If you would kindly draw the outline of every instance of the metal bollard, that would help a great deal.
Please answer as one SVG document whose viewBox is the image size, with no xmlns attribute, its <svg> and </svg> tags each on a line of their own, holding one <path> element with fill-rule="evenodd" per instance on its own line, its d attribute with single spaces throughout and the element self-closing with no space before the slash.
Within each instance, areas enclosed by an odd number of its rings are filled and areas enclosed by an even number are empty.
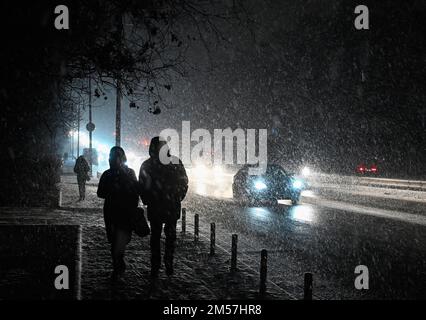
<svg viewBox="0 0 426 320">
<path fill-rule="evenodd" d="M 181 219 L 182 217 L 181 228 L 182 228 L 181 232 L 184 233 L 186 232 L 186 208 L 182 208 L 182 215 Z"/>
<path fill-rule="evenodd" d="M 312 300 L 312 288 L 313 278 L 312 273 L 307 272 L 307 273 L 304 274 L 304 300 Z"/>
<path fill-rule="evenodd" d="M 197 214 L 195 214 L 194 219 L 194 241 L 197 242 L 198 242 L 199 238 L 199 215 Z"/>
<path fill-rule="evenodd" d="M 263 295 L 266 293 L 266 289 L 267 271 L 267 250 L 263 249 L 261 252 L 260 272 L 260 285 L 259 292 L 262 296 Z"/>
<path fill-rule="evenodd" d="M 62 190 L 59 190 L 58 201 L 58 208 L 61 208 L 62 206 L 63 199 L 62 194 Z"/>
<path fill-rule="evenodd" d="M 210 242 L 210 254 L 212 257 L 215 253 L 215 223 L 211 223 L 211 227 Z"/>
<path fill-rule="evenodd" d="M 233 234 L 232 237 L 232 241 L 231 258 L 231 272 L 236 271 L 237 269 L 237 248 L 238 236 L 237 234 Z"/>
</svg>

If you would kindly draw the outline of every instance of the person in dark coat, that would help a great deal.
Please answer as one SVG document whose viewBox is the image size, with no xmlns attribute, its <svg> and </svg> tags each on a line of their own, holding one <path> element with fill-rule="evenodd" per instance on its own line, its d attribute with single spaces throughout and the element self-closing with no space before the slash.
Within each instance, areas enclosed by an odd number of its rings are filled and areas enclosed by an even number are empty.
<svg viewBox="0 0 426 320">
<path fill-rule="evenodd" d="M 111 245 L 111 252 L 113 264 L 113 271 L 112 278 L 116 279 L 125 272 L 126 266 L 124 259 L 125 251 L 127 244 L 131 241 L 132 227 L 131 218 L 138 206 L 139 198 L 138 182 L 134 170 L 127 167 L 126 163 L 127 159 L 124 150 L 120 147 L 116 147 L 111 148 L 109 159 L 110 169 L 105 171 L 100 178 L 97 193 L 98 197 L 105 199 L 104 204 L 104 218 L 107 237 L 108 241 Z"/>
<path fill-rule="evenodd" d="M 148 218 L 151 228 L 150 247 L 151 245 L 151 276 L 155 278 L 158 274 L 161 264 L 161 251 L 160 242 L 163 225 L 166 238 L 165 243 L 165 252 L 164 259 L 167 275 L 173 275 L 173 256 L 175 247 L 176 235 L 176 228 L 177 220 L 180 219 L 181 203 L 185 196 L 188 188 L 188 178 L 184 166 L 178 157 L 170 156 L 168 144 L 158 137 L 154 137 L 151 141 L 149 149 L 150 158 L 144 162 L 141 166 L 139 174 L 139 182 L 142 202 L 147 205 Z M 166 163 L 161 155 L 166 155 L 167 160 L 172 162 Z"/>
<path fill-rule="evenodd" d="M 76 160 L 76 162 L 74 167 L 74 171 L 77 175 L 77 180 L 79 188 L 79 201 L 81 201 L 85 199 L 85 189 L 86 181 L 90 179 L 89 178 L 90 167 L 86 159 L 81 154 Z"/>
</svg>

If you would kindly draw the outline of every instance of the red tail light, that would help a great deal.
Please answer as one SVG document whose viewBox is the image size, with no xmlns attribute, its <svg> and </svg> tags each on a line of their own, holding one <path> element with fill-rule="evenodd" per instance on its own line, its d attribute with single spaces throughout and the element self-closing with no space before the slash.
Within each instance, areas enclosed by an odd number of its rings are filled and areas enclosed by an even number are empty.
<svg viewBox="0 0 426 320">
<path fill-rule="evenodd" d="M 357 172 L 361 172 L 361 173 L 365 171 L 366 171 L 366 170 L 365 166 L 362 165 L 358 165 L 357 168 Z"/>
</svg>

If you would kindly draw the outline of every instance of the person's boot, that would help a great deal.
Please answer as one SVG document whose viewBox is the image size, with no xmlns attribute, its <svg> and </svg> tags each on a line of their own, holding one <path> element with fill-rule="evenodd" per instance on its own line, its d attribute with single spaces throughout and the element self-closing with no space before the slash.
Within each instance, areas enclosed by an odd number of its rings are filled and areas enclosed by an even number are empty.
<svg viewBox="0 0 426 320">
<path fill-rule="evenodd" d="M 120 278 L 120 274 L 115 270 L 113 270 L 111 274 L 111 281 L 113 282 L 117 282 Z"/>
<path fill-rule="evenodd" d="M 151 252 L 151 278 L 157 278 L 158 276 L 161 265 L 161 255 L 152 254 Z"/>
<path fill-rule="evenodd" d="M 154 279 L 158 278 L 159 274 L 159 269 L 157 268 L 152 268 L 151 271 L 150 275 L 152 279 Z"/>
<path fill-rule="evenodd" d="M 124 255 L 121 255 L 119 258 L 119 272 L 122 274 L 124 274 L 126 270 L 126 264 L 124 260 Z"/>
<path fill-rule="evenodd" d="M 166 267 L 166 272 L 167 276 L 171 276 L 175 273 L 174 272 L 173 266 L 168 266 L 170 267 Z"/>
<path fill-rule="evenodd" d="M 111 277 L 113 281 L 115 281 L 122 277 L 124 274 L 126 269 L 126 265 L 124 261 L 124 257 L 122 254 L 121 256 L 115 259 L 113 259 L 113 270 L 112 275 Z"/>
<path fill-rule="evenodd" d="M 166 272 L 167 276 L 172 276 L 174 273 L 173 264 L 173 260 L 168 257 L 166 258 L 165 259 L 165 264 Z"/>
</svg>

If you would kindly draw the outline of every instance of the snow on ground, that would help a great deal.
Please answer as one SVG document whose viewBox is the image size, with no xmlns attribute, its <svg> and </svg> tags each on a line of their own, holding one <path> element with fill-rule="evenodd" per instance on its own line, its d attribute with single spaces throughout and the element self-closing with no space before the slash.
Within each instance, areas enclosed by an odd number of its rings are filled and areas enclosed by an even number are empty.
<svg viewBox="0 0 426 320">
<path fill-rule="evenodd" d="M 405 190 L 397 189 L 393 189 L 381 187 L 377 187 L 349 185 L 327 184 L 318 184 L 316 187 L 318 190 L 319 188 L 337 192 L 359 196 L 365 196 L 378 198 L 399 200 L 415 202 L 426 203 L 426 192 L 422 191 Z"/>
<path fill-rule="evenodd" d="M 102 214 L 102 200 L 96 197 L 97 179 L 90 180 L 87 187 L 88 194 L 85 201 L 78 202 L 78 188 L 75 176 L 64 176 L 61 183 L 62 193 L 62 206 L 61 210 L 1 208 L 0 224 L 37 224 L 41 223 L 72 224 L 77 223 L 83 225 L 83 254 L 82 295 L 83 299 L 203 299 L 256 298 L 259 282 L 258 267 L 262 244 L 255 241 L 256 237 L 246 236 L 239 234 L 238 244 L 239 260 L 239 271 L 234 274 L 229 273 L 231 229 L 226 225 L 218 223 L 216 227 L 217 254 L 213 257 L 209 256 L 208 239 L 211 218 L 207 212 L 202 212 L 214 206 L 225 215 L 231 214 L 236 204 L 228 196 L 222 197 L 220 192 L 213 193 L 214 197 L 196 196 L 197 191 L 194 184 L 182 206 L 188 206 L 187 227 L 187 235 L 179 234 L 176 256 L 176 275 L 169 279 L 163 272 L 157 282 L 149 279 L 149 251 L 148 238 L 140 239 L 134 236 L 129 246 L 127 258 L 129 265 L 124 281 L 112 286 L 109 278 L 111 267 L 108 246 L 106 242 Z M 414 194 L 421 200 L 422 195 L 417 192 L 391 189 L 380 190 L 365 186 L 349 189 L 334 185 L 320 189 L 347 195 L 346 199 L 337 199 L 313 190 L 305 193 L 301 202 L 335 209 L 349 211 L 355 214 L 364 214 L 405 221 L 424 224 L 425 217 L 401 211 L 368 207 L 374 203 L 362 205 L 346 201 L 353 198 L 376 199 L 381 202 L 400 201 L 400 197 L 410 198 Z M 298 257 L 304 253 L 286 252 L 293 249 L 291 245 L 287 248 L 271 248 L 268 266 L 271 275 L 268 279 L 269 299 L 283 299 L 302 298 L 303 290 L 303 273 L 307 268 Z M 316 273 L 315 298 L 335 298 L 344 293 L 335 293 L 330 289 L 327 277 L 320 278 L 320 270 L 310 270 Z M 200 213 L 200 229 L 201 241 L 196 245 L 193 240 L 193 213 Z M 285 256 L 286 272 L 274 272 L 282 269 L 282 256 Z M 178 230 L 182 227 L 179 221 Z M 393 197 L 386 200 L 385 196 Z M 209 188 L 215 188 L 210 184 Z"/>
<path fill-rule="evenodd" d="M 209 256 L 209 243 L 204 237 L 195 243 L 191 234 L 178 234 L 177 247 L 175 257 L 175 275 L 167 277 L 163 271 L 157 280 L 151 280 L 149 276 L 150 264 L 149 237 L 141 239 L 134 234 L 128 248 L 126 258 L 128 268 L 123 279 L 114 285 L 110 280 L 111 266 L 109 247 L 106 241 L 101 207 L 103 203 L 96 196 L 96 180 L 88 183 L 86 200 L 78 202 L 78 188 L 74 176 L 64 176 L 61 183 L 62 197 L 62 207 L 59 211 L 39 208 L 0 208 L 0 224 L 82 224 L 82 269 L 81 294 L 83 299 L 199 299 L 207 300 L 216 299 L 253 299 L 258 298 L 259 278 L 259 272 L 243 264 L 239 264 L 237 272 L 230 273 L 230 253 L 218 246 L 215 256 Z M 292 298 L 273 284 L 268 284 L 268 294 L 261 298 L 272 299 L 287 299 Z"/>
<path fill-rule="evenodd" d="M 421 225 L 426 226 L 426 216 L 393 210 L 387 210 L 379 208 L 375 208 L 363 205 L 360 205 L 324 199 L 311 199 L 304 201 L 310 204 L 317 205 L 328 208 L 346 211 L 359 214 L 363 214 L 390 219 L 399 220 L 405 222 L 417 224 Z"/>
</svg>

